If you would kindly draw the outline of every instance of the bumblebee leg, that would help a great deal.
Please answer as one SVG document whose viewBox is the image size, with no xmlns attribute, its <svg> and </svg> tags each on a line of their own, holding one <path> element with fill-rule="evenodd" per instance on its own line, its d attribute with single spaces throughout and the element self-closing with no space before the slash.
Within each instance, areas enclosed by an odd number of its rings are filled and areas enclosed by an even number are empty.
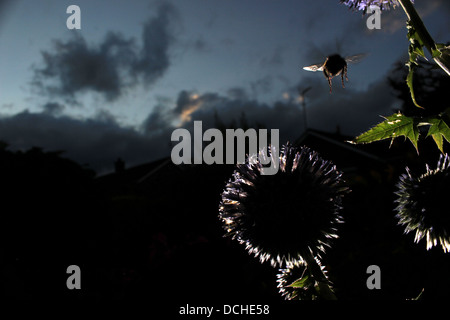
<svg viewBox="0 0 450 320">
<path fill-rule="evenodd" d="M 347 71 L 347 67 L 345 64 L 341 73 L 342 87 L 345 88 L 344 79 L 344 75 L 345 77 L 348 82 Z"/>
<path fill-rule="evenodd" d="M 323 72 L 325 76 L 327 79 L 330 89 L 330 93 L 332 93 L 332 84 L 331 82 L 332 76 L 330 76 L 330 74 L 326 71 L 328 70 L 324 69 Z"/>
</svg>

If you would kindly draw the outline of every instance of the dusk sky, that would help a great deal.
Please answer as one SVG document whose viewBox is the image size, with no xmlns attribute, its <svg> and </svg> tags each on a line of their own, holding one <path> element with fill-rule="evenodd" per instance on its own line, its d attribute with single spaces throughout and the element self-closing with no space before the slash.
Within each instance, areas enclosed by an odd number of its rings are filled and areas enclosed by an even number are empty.
<svg viewBox="0 0 450 320">
<path fill-rule="evenodd" d="M 215 114 L 224 124 L 239 119 L 244 111 L 249 124 L 262 123 L 266 128 L 280 129 L 280 143 L 295 139 L 303 133 L 302 106 L 297 92 L 309 87 L 313 88 L 306 94 L 308 127 L 334 132 L 338 124 L 343 134 L 357 135 L 380 121 L 379 115 L 390 115 L 400 106 L 387 82 L 387 77 L 397 61 L 406 61 L 408 41 L 406 37 L 406 17 L 401 7 L 381 13 L 381 30 L 369 30 L 361 12 L 353 12 L 336 0 L 192 0 L 153 1 L 145 0 L 124 1 L 120 0 L 24 0 L 0 1 L 0 139 L 8 143 L 13 150 L 38 146 L 47 151 L 66 150 L 64 155 L 101 173 L 112 169 L 114 160 L 120 157 L 130 166 L 152 161 L 170 155 L 170 135 L 176 127 L 192 128 L 193 120 L 202 120 L 204 128 L 213 127 Z M 450 0 L 416 0 L 415 5 L 430 33 L 438 43 L 449 41 L 450 19 Z M 322 72 L 307 72 L 301 67 L 325 61 L 325 57 L 336 52 L 344 56 L 364 53 L 368 54 L 360 63 L 349 65 L 347 87 L 342 89 L 340 77 L 334 78 L 332 95 Z M 73 4 L 81 7 L 81 30 L 70 30 L 66 27 L 67 7 Z"/>
</svg>

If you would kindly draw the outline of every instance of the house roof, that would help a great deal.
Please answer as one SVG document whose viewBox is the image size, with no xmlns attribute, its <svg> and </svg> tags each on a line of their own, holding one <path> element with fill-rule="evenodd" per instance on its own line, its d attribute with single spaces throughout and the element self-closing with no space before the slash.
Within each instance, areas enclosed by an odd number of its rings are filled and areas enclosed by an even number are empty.
<svg viewBox="0 0 450 320">
<path fill-rule="evenodd" d="M 355 145 L 348 142 L 352 140 L 354 137 L 342 135 L 339 133 L 333 133 L 325 132 L 313 129 L 307 129 L 294 143 L 295 145 L 302 146 L 304 145 L 316 151 L 324 158 L 333 162 L 341 171 L 352 171 L 356 169 L 370 165 L 380 166 L 385 165 L 389 162 L 389 159 L 381 155 L 373 148 L 368 148 L 364 145 Z"/>
<path fill-rule="evenodd" d="M 295 143 L 299 145 L 310 142 L 310 141 L 315 139 L 325 144 L 330 144 L 349 152 L 354 153 L 360 156 L 382 163 L 386 163 L 386 160 L 376 155 L 369 152 L 363 150 L 352 144 L 348 142 L 353 138 L 349 136 L 343 136 L 340 134 L 334 134 L 320 131 L 312 129 L 307 129 L 302 135 Z"/>
<path fill-rule="evenodd" d="M 398 159 L 404 159 L 405 154 L 405 150 L 409 152 L 415 152 L 414 148 L 402 141 L 394 141 L 393 148 L 390 148 L 389 141 L 382 141 L 370 144 L 361 145 L 357 145 L 349 143 L 354 137 L 340 134 L 321 131 L 313 129 L 307 129 L 293 144 L 299 146 L 304 145 L 316 151 L 325 159 L 332 161 L 340 170 L 350 172 L 358 169 L 362 169 L 373 166 L 377 167 L 395 163 Z M 98 182 L 103 184 L 110 188 L 114 185 L 128 186 L 132 185 L 137 186 L 143 186 L 150 182 L 175 181 L 181 173 L 193 170 L 186 170 L 194 168 L 197 175 L 204 171 L 209 175 L 215 175 L 214 171 L 224 171 L 217 169 L 226 165 L 177 165 L 173 164 L 170 157 L 166 157 L 155 161 L 124 169 L 123 172 L 114 172 L 97 178 Z M 208 167 L 206 171 L 200 168 L 195 170 L 196 167 Z M 229 170 L 230 164 L 226 170 Z"/>
</svg>

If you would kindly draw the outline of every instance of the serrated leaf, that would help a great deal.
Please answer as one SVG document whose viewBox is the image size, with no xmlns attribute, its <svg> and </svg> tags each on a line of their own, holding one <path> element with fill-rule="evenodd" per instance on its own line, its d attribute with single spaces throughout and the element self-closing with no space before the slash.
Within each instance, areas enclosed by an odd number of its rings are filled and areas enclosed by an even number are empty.
<svg viewBox="0 0 450 320">
<path fill-rule="evenodd" d="M 433 138 L 439 149 L 442 153 L 444 153 L 443 148 L 443 137 L 448 141 L 446 142 L 450 142 L 450 128 L 446 122 L 442 118 L 438 117 L 434 118 L 431 118 L 427 119 L 427 123 L 430 124 L 430 127 L 427 134 L 427 137 L 431 135 Z"/>
<path fill-rule="evenodd" d="M 422 109 L 423 109 L 417 102 L 415 96 L 413 86 L 413 75 L 415 67 L 415 62 L 413 63 L 410 61 L 409 65 L 408 63 L 409 69 L 409 71 L 406 80 L 407 85 L 410 91 L 411 97 L 414 104 L 416 106 Z"/>
<path fill-rule="evenodd" d="M 313 283 L 313 279 L 308 275 L 306 275 L 294 281 L 292 284 L 288 285 L 288 287 L 297 288 L 306 288 L 312 285 Z"/>
<path fill-rule="evenodd" d="M 432 57 L 435 58 L 439 58 L 442 54 L 440 50 L 436 48 L 432 48 Z"/>
<path fill-rule="evenodd" d="M 408 49 L 409 56 L 409 60 L 406 64 L 409 70 L 406 80 L 407 85 L 410 91 L 411 97 L 414 104 L 418 107 L 424 109 L 417 102 L 415 97 L 413 85 L 413 77 L 414 71 L 417 66 L 417 59 L 419 55 L 426 59 L 423 49 L 424 44 L 419 35 L 415 30 L 409 20 L 407 24 L 408 33 L 407 34 L 408 39 L 410 42 Z"/>
<path fill-rule="evenodd" d="M 431 135 L 437 146 L 442 153 L 444 153 L 443 148 L 443 140 L 442 135 L 438 134 L 433 134 Z"/>
<path fill-rule="evenodd" d="M 417 33 L 412 24 L 411 21 L 407 21 L 407 28 L 408 32 L 407 33 L 407 37 L 413 47 L 423 47 L 424 45 L 424 44 L 418 33 Z"/>
<path fill-rule="evenodd" d="M 437 43 L 435 44 L 438 49 L 443 50 L 441 49 L 445 50 L 449 50 L 450 49 L 450 45 L 449 45 L 442 43 Z"/>
<path fill-rule="evenodd" d="M 435 48 L 432 48 L 432 54 L 433 58 L 438 58 L 442 56 L 443 55 L 448 55 L 450 52 L 450 45 L 446 45 L 441 43 L 437 43 L 436 45 L 435 43 Z"/>
<path fill-rule="evenodd" d="M 421 56 L 426 59 L 426 57 L 422 46 L 413 46 L 413 51 L 416 55 L 414 58 L 417 59 L 417 55 L 418 55 Z"/>
<path fill-rule="evenodd" d="M 418 126 L 419 122 L 414 117 L 408 117 L 400 113 L 392 115 L 388 117 L 384 117 L 386 120 L 380 123 L 371 129 L 357 137 L 352 142 L 358 144 L 363 144 L 386 139 L 391 138 L 392 140 L 400 136 L 404 136 L 410 140 L 418 152 L 418 143 L 417 145 L 419 134 Z"/>
</svg>

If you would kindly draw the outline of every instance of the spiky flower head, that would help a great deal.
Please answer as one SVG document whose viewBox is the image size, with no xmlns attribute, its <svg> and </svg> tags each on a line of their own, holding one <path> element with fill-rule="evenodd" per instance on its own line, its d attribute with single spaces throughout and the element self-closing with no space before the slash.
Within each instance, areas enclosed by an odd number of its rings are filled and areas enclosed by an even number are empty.
<svg viewBox="0 0 450 320">
<path fill-rule="evenodd" d="M 336 230 L 337 225 L 342 222 L 340 213 L 343 195 L 349 190 L 344 184 L 341 174 L 331 162 L 321 158 L 318 153 L 306 147 L 297 148 L 288 144 L 282 147 L 279 157 L 274 157 L 274 152 L 261 153 L 258 158 L 254 155 L 248 158 L 245 164 L 238 165 L 222 194 L 222 198 L 219 209 L 219 217 L 223 223 L 223 227 L 227 235 L 243 244 L 248 252 L 259 258 L 261 262 L 270 261 L 271 266 L 303 263 L 302 252 L 310 252 L 314 255 L 324 252 L 325 247 L 329 247 L 332 239 L 337 238 Z M 272 161 L 279 161 L 279 169 L 275 175 L 262 175 L 263 163 L 268 163 L 267 157 L 272 157 Z"/>
<path fill-rule="evenodd" d="M 290 264 L 288 267 L 279 269 L 279 273 L 277 275 L 277 286 L 282 297 L 286 300 L 314 300 L 321 299 L 317 281 L 314 278 L 306 265 L 296 265 Z M 326 281 L 330 284 L 326 275 L 325 267 L 321 266 L 320 260 L 316 258 L 315 261 L 320 268 L 324 276 Z"/>
<path fill-rule="evenodd" d="M 399 4 L 398 0 L 340 0 L 340 3 L 342 3 L 349 7 L 350 9 L 363 11 L 365 13 L 367 9 L 371 7 L 371 6 L 375 6 L 381 9 L 382 10 L 389 10 L 391 5 L 394 8 L 399 5 Z"/>
<path fill-rule="evenodd" d="M 399 224 L 405 226 L 405 233 L 416 231 L 415 238 L 415 242 L 419 242 L 422 238 L 426 237 L 427 249 L 428 250 L 439 243 L 445 252 L 450 252 L 450 208 L 448 199 L 450 184 L 450 165 L 449 156 L 446 154 L 440 156 L 436 169 L 431 169 L 426 164 L 426 172 L 418 177 L 412 174 L 408 168 L 406 168 L 407 173 L 401 175 L 396 194 L 399 197 L 394 201 L 398 204 L 395 209 L 397 212 L 396 216 L 399 220 Z"/>
</svg>

